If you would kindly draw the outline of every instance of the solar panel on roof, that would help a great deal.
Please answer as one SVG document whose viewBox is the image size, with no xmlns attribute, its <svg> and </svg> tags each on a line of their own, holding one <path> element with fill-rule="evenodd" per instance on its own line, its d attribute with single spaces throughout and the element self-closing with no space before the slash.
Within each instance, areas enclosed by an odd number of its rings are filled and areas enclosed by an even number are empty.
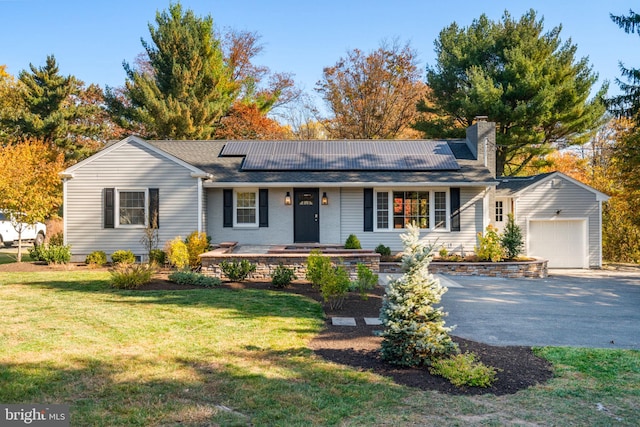
<svg viewBox="0 0 640 427">
<path fill-rule="evenodd" d="M 408 170 L 417 171 L 440 170 L 458 170 L 459 166 L 448 144 L 444 141 L 380 141 L 345 140 L 341 141 L 231 141 L 226 144 L 222 152 L 222 156 L 246 156 L 242 166 L 242 170 Z"/>
</svg>

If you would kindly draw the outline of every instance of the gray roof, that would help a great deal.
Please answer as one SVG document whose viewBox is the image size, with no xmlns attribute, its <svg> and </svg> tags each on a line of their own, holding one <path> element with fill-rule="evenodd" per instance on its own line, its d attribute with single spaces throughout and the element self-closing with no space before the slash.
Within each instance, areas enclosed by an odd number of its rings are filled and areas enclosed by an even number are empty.
<svg viewBox="0 0 640 427">
<path fill-rule="evenodd" d="M 351 140 L 321 141 L 296 140 L 292 141 L 256 141 L 251 143 L 246 141 L 229 141 L 221 151 L 221 156 L 245 156 L 241 167 L 243 171 L 254 170 L 297 170 L 318 171 L 339 170 L 343 171 L 366 170 L 394 171 L 403 170 L 417 171 L 440 170 L 458 170 L 459 166 L 453 153 L 445 141 L 423 140 L 396 141 L 384 140 Z"/>
<path fill-rule="evenodd" d="M 279 165 L 282 169 L 260 170 L 243 168 L 243 162 L 247 162 L 241 154 L 248 151 L 254 145 L 264 144 L 264 141 L 228 141 L 220 140 L 198 141 L 148 140 L 147 143 L 179 159 L 213 175 L 212 183 L 298 183 L 302 185 L 316 183 L 374 183 L 379 184 L 390 183 L 432 183 L 444 185 L 458 183 L 497 183 L 487 168 L 480 165 L 477 161 L 468 159 L 470 152 L 459 146 L 451 150 L 452 142 L 437 141 L 433 146 L 445 152 L 447 144 L 458 169 L 445 169 L 413 170 L 400 167 L 393 169 L 341 169 L 319 170 L 288 168 L 283 164 Z M 370 147 L 397 142 L 370 140 L 365 142 Z M 284 144 L 297 141 L 271 141 L 272 144 Z M 331 141 L 320 141 L 324 144 L 331 144 Z M 458 157 L 455 152 L 463 154 Z"/>
<path fill-rule="evenodd" d="M 530 186 L 535 184 L 555 172 L 549 172 L 547 173 L 524 177 L 498 177 L 497 179 L 499 183 L 496 189 L 498 195 L 502 195 L 507 196 L 512 195 Z"/>
</svg>

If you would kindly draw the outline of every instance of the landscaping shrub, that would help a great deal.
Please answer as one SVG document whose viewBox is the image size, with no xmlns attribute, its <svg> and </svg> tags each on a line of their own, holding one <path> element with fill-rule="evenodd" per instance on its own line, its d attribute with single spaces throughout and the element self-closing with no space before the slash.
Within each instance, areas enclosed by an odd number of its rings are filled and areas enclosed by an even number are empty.
<svg viewBox="0 0 640 427">
<path fill-rule="evenodd" d="M 203 274 L 191 271 L 177 271 L 172 273 L 168 277 L 168 279 L 173 282 L 183 285 L 192 285 L 206 287 L 210 287 L 219 286 L 221 283 L 220 279 L 218 278 L 207 276 Z"/>
<path fill-rule="evenodd" d="M 53 234 L 49 237 L 49 245 L 56 246 L 64 246 L 64 234 L 61 230 L 60 232 Z"/>
<path fill-rule="evenodd" d="M 485 261 L 498 262 L 502 260 L 504 253 L 497 230 L 493 225 L 488 225 L 484 234 L 478 232 L 478 237 L 479 245 L 475 247 L 475 251 L 480 261 Z"/>
<path fill-rule="evenodd" d="M 251 273 L 256 270 L 256 266 L 245 259 L 238 261 L 230 261 L 232 262 L 224 261 L 220 262 L 220 267 L 223 273 L 228 277 L 230 281 L 236 282 L 245 280 L 248 276 Z"/>
<path fill-rule="evenodd" d="M 294 270 L 294 269 L 286 267 L 280 263 L 276 268 L 271 275 L 272 280 L 271 281 L 272 285 L 277 288 L 283 288 L 287 287 L 296 276 Z"/>
<path fill-rule="evenodd" d="M 372 289 L 377 285 L 379 277 L 378 274 L 373 273 L 366 265 L 359 263 L 357 266 L 357 280 L 353 283 L 355 290 L 359 292 L 361 299 L 366 300 L 367 298 L 367 292 Z"/>
<path fill-rule="evenodd" d="M 343 304 L 351 283 L 349 275 L 343 266 L 336 266 L 323 271 L 320 280 L 320 292 L 324 300 L 332 310 L 341 308 Z"/>
<path fill-rule="evenodd" d="M 431 374 L 441 376 L 447 379 L 454 385 L 458 387 L 466 386 L 479 387 L 489 387 L 497 380 L 497 370 L 476 360 L 475 354 L 467 352 L 463 354 L 459 354 L 433 361 L 429 369 Z"/>
<path fill-rule="evenodd" d="M 375 252 L 381 255 L 386 257 L 391 256 L 391 251 L 390 247 L 386 246 L 382 244 L 380 244 L 375 248 Z"/>
<path fill-rule="evenodd" d="M 90 266 L 99 267 L 105 265 L 107 262 L 107 257 L 105 252 L 103 251 L 94 251 L 87 255 L 86 260 L 85 258 L 85 263 Z"/>
<path fill-rule="evenodd" d="M 155 272 L 154 268 L 152 266 L 145 264 L 136 264 L 118 263 L 115 268 L 110 271 L 111 277 L 111 286 L 118 289 L 136 289 L 145 284 L 150 282 Z"/>
<path fill-rule="evenodd" d="M 439 280 L 435 279 L 428 271 L 429 264 L 432 259 L 432 246 L 420 239 L 418 226 L 407 225 L 408 232 L 400 236 L 404 244 L 403 259 L 403 268 L 406 272 L 399 278 L 390 282 L 383 300 L 380 317 L 384 326 L 382 337 L 381 358 L 392 363 L 407 366 L 428 366 L 435 360 L 458 352 L 457 346 L 448 335 L 452 328 L 445 326 L 444 317 L 446 316 L 441 307 L 435 307 L 447 289 L 441 286 Z"/>
<path fill-rule="evenodd" d="M 210 245 L 209 240 L 206 234 L 207 233 L 195 231 L 189 235 L 185 241 L 187 246 L 188 256 L 188 262 L 190 267 L 195 269 L 201 266 L 201 260 L 199 255 L 207 251 Z"/>
<path fill-rule="evenodd" d="M 347 239 L 344 245 L 345 249 L 362 249 L 361 244 L 359 240 L 356 235 L 352 234 L 350 234 Z"/>
<path fill-rule="evenodd" d="M 184 242 L 180 236 L 178 236 L 172 240 L 167 242 L 165 247 L 165 251 L 167 255 L 167 259 L 171 265 L 179 269 L 184 269 L 188 265 L 189 261 L 189 256 L 187 244 Z"/>
<path fill-rule="evenodd" d="M 42 261 L 48 264 L 66 264 L 70 262 L 71 258 L 71 245 L 55 245 L 50 243 L 45 245 L 34 246 L 29 249 L 29 256 L 35 261 Z"/>
<path fill-rule="evenodd" d="M 159 249 L 152 249 L 149 254 L 149 263 L 153 265 L 162 266 L 165 264 L 166 258 L 166 254 L 163 250 Z"/>
<path fill-rule="evenodd" d="M 524 241 L 521 228 L 515 223 L 513 213 L 508 213 L 508 220 L 500 241 L 507 259 L 515 259 L 521 252 L 524 246 Z"/>
<path fill-rule="evenodd" d="M 111 254 L 111 257 L 113 264 L 135 264 L 135 256 L 131 250 L 117 250 Z"/>
<path fill-rule="evenodd" d="M 323 275 L 327 274 L 327 273 L 332 267 L 330 258 L 327 256 L 323 256 L 319 250 L 312 250 L 307 260 L 307 264 L 306 279 L 310 281 L 313 287 L 318 288 L 320 287 Z"/>
<path fill-rule="evenodd" d="M 44 245 L 35 245 L 28 249 L 28 251 L 30 258 L 34 261 L 45 261 L 45 258 L 44 253 L 46 249 L 46 244 Z"/>
</svg>

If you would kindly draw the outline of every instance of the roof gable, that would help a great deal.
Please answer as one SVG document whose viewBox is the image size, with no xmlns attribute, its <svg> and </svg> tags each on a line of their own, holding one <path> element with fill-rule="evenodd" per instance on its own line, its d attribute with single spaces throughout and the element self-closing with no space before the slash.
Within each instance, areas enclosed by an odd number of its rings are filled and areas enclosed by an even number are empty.
<svg viewBox="0 0 640 427">
<path fill-rule="evenodd" d="M 130 136 L 118 142 L 108 144 L 100 151 L 86 159 L 66 169 L 63 174 L 68 175 L 72 175 L 74 171 L 78 170 L 107 155 L 122 146 L 128 144 L 136 144 L 141 146 L 168 160 L 177 164 L 189 170 L 194 174 L 203 175 L 207 174 L 202 170 L 189 163 L 182 160 L 163 150 L 159 149 L 143 139 L 135 136 Z"/>
<path fill-rule="evenodd" d="M 506 195 L 517 196 L 542 184 L 552 179 L 557 178 L 564 179 L 594 194 L 597 201 L 607 201 L 610 197 L 588 185 L 581 182 L 567 175 L 557 171 L 552 172 L 526 177 L 498 177 L 499 183 L 497 187 L 498 194 Z"/>
</svg>

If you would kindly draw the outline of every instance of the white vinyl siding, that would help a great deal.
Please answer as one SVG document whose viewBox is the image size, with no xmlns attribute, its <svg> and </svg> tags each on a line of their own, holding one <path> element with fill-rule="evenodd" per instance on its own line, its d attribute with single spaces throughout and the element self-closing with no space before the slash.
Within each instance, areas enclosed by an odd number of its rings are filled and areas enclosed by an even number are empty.
<svg viewBox="0 0 640 427">
<path fill-rule="evenodd" d="M 528 255 L 531 247 L 528 225 L 528 221 L 536 220 L 540 221 L 559 220 L 586 221 L 586 227 L 588 262 L 588 267 L 600 267 L 601 252 L 599 203 L 594 193 L 561 177 L 548 180 L 524 192 L 517 198 L 515 210 L 517 221 L 523 232 Z"/>
<path fill-rule="evenodd" d="M 144 246 L 140 241 L 144 231 L 141 227 L 120 227 L 104 229 L 104 188 L 129 189 L 140 189 L 159 188 L 159 248 L 163 248 L 166 242 L 178 236 L 185 238 L 192 232 L 197 230 L 198 222 L 197 197 L 198 179 L 191 177 L 191 171 L 134 141 L 130 141 L 73 171 L 74 178 L 66 180 L 65 233 L 67 241 L 71 246 L 72 256 L 75 261 L 83 261 L 88 253 L 99 250 L 103 251 L 108 255 L 119 249 L 130 250 L 144 259 L 146 252 Z"/>
</svg>

